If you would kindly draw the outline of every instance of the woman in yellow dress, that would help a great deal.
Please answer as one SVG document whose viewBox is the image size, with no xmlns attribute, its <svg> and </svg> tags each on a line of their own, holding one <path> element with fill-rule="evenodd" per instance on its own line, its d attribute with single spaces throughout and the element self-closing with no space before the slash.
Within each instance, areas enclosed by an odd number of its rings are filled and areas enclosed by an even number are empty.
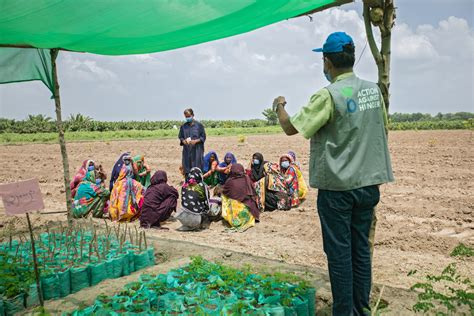
<svg viewBox="0 0 474 316">
<path fill-rule="evenodd" d="M 237 163 L 232 165 L 228 178 L 223 187 L 222 204 L 222 217 L 229 223 L 232 228 L 243 231 L 255 225 L 255 221 L 259 221 L 259 210 L 257 204 L 257 196 L 251 180 L 245 172 L 244 168 L 241 164 Z"/>
<path fill-rule="evenodd" d="M 134 175 L 133 169 L 131 164 L 124 164 L 114 185 L 110 196 L 109 215 L 112 221 L 128 222 L 136 219 L 140 216 L 144 198 L 144 189 L 141 183 L 133 179 Z"/>
</svg>

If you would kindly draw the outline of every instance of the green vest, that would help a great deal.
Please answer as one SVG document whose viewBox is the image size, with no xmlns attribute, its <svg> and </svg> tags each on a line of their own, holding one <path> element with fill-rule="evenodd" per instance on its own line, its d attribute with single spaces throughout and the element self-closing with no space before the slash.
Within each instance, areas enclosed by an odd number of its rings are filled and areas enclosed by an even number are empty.
<svg viewBox="0 0 474 316">
<path fill-rule="evenodd" d="M 393 181 L 393 177 L 383 118 L 383 105 L 381 92 L 376 84 L 359 79 L 354 74 L 326 87 L 332 97 L 334 108 L 331 119 L 311 138 L 310 155 L 310 183 L 311 187 L 327 190 L 338 191 L 350 190 L 372 185 L 380 184 Z"/>
</svg>

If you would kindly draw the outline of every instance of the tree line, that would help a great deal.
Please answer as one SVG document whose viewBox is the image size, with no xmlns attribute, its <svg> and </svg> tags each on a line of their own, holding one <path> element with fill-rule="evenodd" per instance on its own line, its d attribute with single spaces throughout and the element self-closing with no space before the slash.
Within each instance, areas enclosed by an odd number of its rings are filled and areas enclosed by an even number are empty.
<svg viewBox="0 0 474 316">
<path fill-rule="evenodd" d="M 474 113 L 466 112 L 459 112 L 455 113 L 439 113 L 433 116 L 429 114 L 419 113 L 394 113 L 389 116 L 389 128 L 393 130 L 418 129 L 472 129 L 474 118 Z M 179 120 L 147 121 L 119 121 L 115 122 L 97 121 L 87 116 L 80 114 L 71 115 L 64 123 L 65 132 L 85 131 L 90 132 L 118 131 L 135 130 L 147 131 L 160 130 L 167 130 L 178 128 L 183 122 Z M 56 128 L 55 121 L 50 117 L 40 114 L 36 115 L 30 115 L 24 120 L 19 120 L 0 118 L 0 133 L 17 133 L 21 134 L 32 133 L 41 133 L 56 132 Z M 275 112 L 270 109 L 266 109 L 262 114 L 266 119 L 239 120 L 201 120 L 206 128 L 235 128 L 240 127 L 247 128 L 264 127 L 278 124 L 278 118 Z"/>
</svg>

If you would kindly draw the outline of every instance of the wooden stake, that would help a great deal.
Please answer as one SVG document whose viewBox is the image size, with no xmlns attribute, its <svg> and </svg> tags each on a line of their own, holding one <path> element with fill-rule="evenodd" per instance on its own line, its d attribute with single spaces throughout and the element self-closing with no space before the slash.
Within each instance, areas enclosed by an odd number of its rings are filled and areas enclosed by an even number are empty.
<svg viewBox="0 0 474 316">
<path fill-rule="evenodd" d="M 60 99 L 58 78 L 57 74 L 56 59 L 58 55 L 58 49 L 51 49 L 52 78 L 54 85 L 55 113 L 56 111 L 56 124 L 59 136 L 59 141 L 62 157 L 64 181 L 66 200 L 66 205 L 68 221 L 68 225 L 71 226 L 72 222 L 72 214 L 71 201 L 72 201 L 70 185 L 70 181 L 69 164 L 63 127 L 62 121 L 61 108 L 61 103 Z"/>
<path fill-rule="evenodd" d="M 41 288 L 40 283 L 40 275 L 39 273 L 35 246 L 33 232 L 30 220 L 29 215 L 30 214 L 26 213 L 26 216 L 30 233 L 32 252 L 33 256 L 34 268 L 36 280 L 37 289 L 41 307 L 44 307 L 44 302 Z"/>
</svg>

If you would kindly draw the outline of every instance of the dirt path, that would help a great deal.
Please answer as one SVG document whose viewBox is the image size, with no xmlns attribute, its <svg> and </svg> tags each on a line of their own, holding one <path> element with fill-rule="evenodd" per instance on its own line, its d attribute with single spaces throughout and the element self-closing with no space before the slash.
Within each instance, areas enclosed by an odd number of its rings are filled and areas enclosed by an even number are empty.
<svg viewBox="0 0 474 316">
<path fill-rule="evenodd" d="M 382 199 L 377 211 L 378 219 L 374 260 L 374 279 L 376 283 L 407 289 L 418 280 L 421 275 L 408 277 L 406 273 L 415 269 L 424 273 L 438 273 L 449 263 L 454 261 L 448 254 L 460 242 L 474 246 L 474 151 L 473 147 L 474 139 L 471 131 L 408 131 L 390 133 L 389 139 L 396 182 L 381 187 Z M 326 261 L 322 246 L 320 224 L 315 210 L 316 190 L 311 190 L 307 200 L 300 208 L 285 212 L 263 213 L 260 224 L 244 233 L 228 233 L 222 223 L 213 223 L 208 231 L 184 233 L 173 230 L 179 226 L 176 222 L 169 222 L 170 231 L 151 233 L 162 238 L 184 241 L 243 252 L 289 263 L 326 269 Z M 3 167 L 0 173 L 0 183 L 36 177 L 40 180 L 47 211 L 63 210 L 64 201 L 61 158 L 58 145 L 31 144 L 33 145 L 1 146 L 0 163 Z M 120 153 L 127 150 L 145 154 L 153 170 L 166 169 L 171 184 L 178 185 L 180 181 L 179 170 L 181 150 L 174 139 L 151 141 L 128 141 L 72 143 L 68 145 L 72 176 L 84 159 L 91 158 L 110 170 Z M 290 138 L 283 135 L 249 136 L 244 144 L 240 143 L 236 137 L 211 137 L 206 143 L 206 150 L 216 150 L 221 158 L 227 150 L 234 152 L 239 160 L 246 165 L 254 152 L 261 152 L 267 160 L 276 161 L 280 155 L 290 149 L 296 152 L 304 174 L 308 178 L 309 143 L 299 136 Z M 473 278 L 472 260 L 459 262 L 458 267 L 464 274 Z M 62 219 L 63 215 L 43 215 L 37 223 Z M 9 220 L 4 215 L 0 215 L 0 221 Z"/>
</svg>

